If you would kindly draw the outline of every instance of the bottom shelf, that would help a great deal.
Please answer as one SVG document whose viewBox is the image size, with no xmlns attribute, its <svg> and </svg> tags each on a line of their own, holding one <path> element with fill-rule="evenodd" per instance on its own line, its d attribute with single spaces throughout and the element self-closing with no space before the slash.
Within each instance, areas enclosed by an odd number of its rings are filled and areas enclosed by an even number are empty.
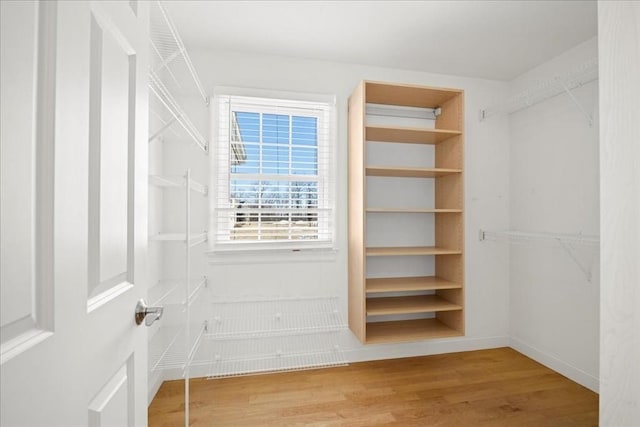
<svg viewBox="0 0 640 427">
<path fill-rule="evenodd" d="M 185 326 L 172 326 L 164 327 L 156 333 L 149 343 L 148 352 L 148 364 L 150 372 L 162 370 L 177 369 L 184 370 L 196 352 L 204 335 L 206 328 L 206 323 L 201 324 L 193 324 L 189 329 L 189 345 L 188 347 L 185 334 L 187 329 Z"/>
<path fill-rule="evenodd" d="M 313 333 L 306 333 L 266 337 L 211 339 L 204 339 L 192 363 L 191 374 L 195 377 L 200 376 L 216 378 L 281 371 L 299 370 L 333 366 L 341 366 L 347 364 L 344 352 L 346 345 L 346 338 L 350 335 L 345 331 L 336 331 Z"/>
<path fill-rule="evenodd" d="M 370 344 L 411 341 L 417 341 L 427 339 L 441 338 L 463 336 L 462 332 L 454 329 L 446 325 L 436 318 L 430 318 L 428 319 L 420 319 L 367 323 L 366 328 L 366 343 Z"/>
</svg>

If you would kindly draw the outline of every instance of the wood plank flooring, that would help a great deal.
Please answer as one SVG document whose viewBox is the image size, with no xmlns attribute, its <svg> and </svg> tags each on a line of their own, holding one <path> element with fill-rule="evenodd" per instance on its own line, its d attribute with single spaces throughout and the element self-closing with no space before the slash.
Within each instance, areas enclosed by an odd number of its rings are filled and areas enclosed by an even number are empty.
<svg viewBox="0 0 640 427">
<path fill-rule="evenodd" d="M 598 425 L 598 395 L 509 348 L 359 363 L 344 367 L 209 380 L 197 379 L 191 381 L 191 426 L 250 426 L 400 426 L 404 427 L 419 426 L 507 426 L 526 427 L 561 426 L 584 427 Z M 151 427 L 179 426 L 184 422 L 183 381 L 170 381 L 163 384 L 149 408 L 149 423 Z"/>
</svg>

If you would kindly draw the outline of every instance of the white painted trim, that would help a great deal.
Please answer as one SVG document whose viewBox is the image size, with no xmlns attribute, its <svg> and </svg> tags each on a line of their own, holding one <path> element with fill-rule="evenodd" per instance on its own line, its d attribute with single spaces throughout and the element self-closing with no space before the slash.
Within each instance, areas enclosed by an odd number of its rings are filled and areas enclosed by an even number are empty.
<svg viewBox="0 0 640 427">
<path fill-rule="evenodd" d="M 147 395 L 148 397 L 147 406 L 150 406 L 157 393 L 165 380 L 164 376 L 163 371 L 153 371 L 148 373 L 148 378 L 150 379 L 148 382 Z"/>
<path fill-rule="evenodd" d="M 220 252 L 214 251 L 206 251 L 207 257 L 210 265 L 223 265 L 262 264 L 281 263 L 304 262 L 335 262 L 337 259 L 337 249 L 327 248 L 304 248 L 294 249 L 272 248 L 260 250 L 253 248 L 253 250 L 233 251 Z"/>
<path fill-rule="evenodd" d="M 55 145 L 56 131 L 55 120 L 56 100 L 57 20 L 58 12 L 56 2 L 40 2 L 38 41 L 37 114 L 36 142 L 38 153 L 36 157 L 37 167 L 36 177 L 37 181 L 36 202 L 37 221 L 36 225 L 37 247 L 36 264 L 36 284 L 35 319 L 37 326 L 36 336 L 29 337 L 30 346 L 47 338 L 54 329 L 55 310 L 54 255 L 54 221 Z"/>
<path fill-rule="evenodd" d="M 432 355 L 499 348 L 509 346 L 510 340 L 508 336 L 496 336 L 498 337 L 476 338 L 457 338 L 437 340 L 429 340 L 411 343 L 401 344 L 395 343 L 363 346 L 359 348 L 349 349 L 345 349 L 345 357 L 348 363 L 353 363 L 367 361 L 400 358 Z"/>
<path fill-rule="evenodd" d="M 293 100 L 301 102 L 320 103 L 325 103 L 336 106 L 336 95 L 327 93 L 311 93 L 279 90 L 259 88 L 228 86 L 218 86 L 214 88 L 212 96 L 226 95 L 238 97 L 267 98 Z"/>
<path fill-rule="evenodd" d="M 599 390 L 599 378 L 596 377 L 564 361 L 553 355 L 544 352 L 516 338 L 510 337 L 510 347 L 526 356 L 547 367 L 565 376 L 575 382 L 597 393 Z"/>
</svg>

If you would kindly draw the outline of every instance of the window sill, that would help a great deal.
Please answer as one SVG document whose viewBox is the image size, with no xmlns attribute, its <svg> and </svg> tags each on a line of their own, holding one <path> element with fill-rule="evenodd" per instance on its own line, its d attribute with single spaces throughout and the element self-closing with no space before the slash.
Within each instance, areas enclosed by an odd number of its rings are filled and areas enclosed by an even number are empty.
<svg viewBox="0 0 640 427">
<path fill-rule="evenodd" d="M 332 262 L 336 260 L 338 250 L 334 248 L 311 248 L 289 249 L 284 248 L 254 249 L 246 248 L 248 249 L 230 250 L 210 250 L 206 252 L 210 264 L 218 265 L 231 264 L 261 264 L 280 263 L 303 262 Z"/>
</svg>

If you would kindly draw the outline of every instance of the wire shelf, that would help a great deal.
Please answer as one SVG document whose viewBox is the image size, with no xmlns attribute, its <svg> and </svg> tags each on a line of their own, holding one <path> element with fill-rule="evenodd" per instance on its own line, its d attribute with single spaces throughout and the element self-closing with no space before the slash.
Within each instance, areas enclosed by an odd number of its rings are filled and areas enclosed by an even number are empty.
<svg viewBox="0 0 640 427">
<path fill-rule="evenodd" d="M 148 356 L 150 372 L 163 370 L 176 369 L 185 369 L 188 363 L 197 353 L 203 338 L 206 328 L 206 322 L 199 325 L 191 325 L 188 330 L 190 339 L 190 344 L 187 349 L 186 337 L 185 334 L 188 331 L 186 326 L 175 327 L 165 326 L 158 331 L 149 343 L 149 350 Z"/>
<path fill-rule="evenodd" d="M 588 256 L 585 262 L 585 255 L 580 253 L 585 251 L 578 251 L 579 247 L 587 248 L 587 252 L 599 254 L 599 237 L 594 235 L 572 234 L 566 234 L 535 232 L 511 231 L 493 231 L 479 230 L 479 241 L 505 241 L 511 244 L 529 244 L 532 242 L 538 242 L 538 244 L 547 244 L 558 245 L 571 259 L 575 264 L 584 274 L 589 283 L 592 279 L 592 269 L 594 262 L 594 256 Z"/>
<path fill-rule="evenodd" d="M 282 335 L 294 333 L 320 331 L 329 331 L 346 329 L 346 324 L 338 308 L 338 297 L 317 297 L 307 298 L 216 302 L 212 304 L 213 315 L 209 325 L 208 338 L 215 339 L 256 337 Z"/>
<path fill-rule="evenodd" d="M 482 241 L 486 240 L 499 241 L 525 242 L 532 241 L 549 241 L 581 244 L 588 245 L 599 245 L 599 237 L 594 235 L 584 235 L 580 233 L 574 234 L 570 234 L 538 232 L 528 232 L 511 230 L 507 231 L 494 231 L 480 230 L 479 235 L 479 239 Z"/>
<path fill-rule="evenodd" d="M 149 109 L 152 109 L 154 116 L 159 117 L 162 124 L 158 129 L 152 129 L 151 135 L 148 140 L 151 141 L 159 137 L 169 128 L 176 128 L 172 125 L 177 122 L 185 133 L 184 136 L 177 134 L 182 138 L 191 140 L 204 151 L 208 153 L 208 142 L 193 123 L 160 78 L 160 77 L 150 70 L 149 79 L 149 87 L 150 91 L 160 103 L 160 107 L 165 110 L 164 115 L 156 105 L 151 104 Z"/>
<path fill-rule="evenodd" d="M 162 280 L 149 290 L 149 298 L 151 305 L 155 306 L 164 304 L 169 305 L 175 304 L 178 305 L 185 305 L 186 295 L 186 288 L 184 280 Z M 202 291 L 207 285 L 207 276 L 190 280 L 190 294 L 188 300 L 190 306 L 198 299 Z"/>
<path fill-rule="evenodd" d="M 149 175 L 149 184 L 159 187 L 164 188 L 182 189 L 187 187 L 186 180 L 184 176 L 176 175 L 167 176 L 157 175 Z M 195 192 L 205 195 L 207 195 L 208 191 L 208 187 L 207 186 L 196 181 L 191 179 L 190 182 L 190 189 Z"/>
<path fill-rule="evenodd" d="M 149 89 L 159 103 L 150 103 L 150 125 L 151 129 L 149 141 L 153 141 L 169 131 L 179 140 L 193 140 L 203 151 L 208 152 L 208 142 L 193 123 L 175 98 L 177 94 L 189 95 L 195 92 L 208 106 L 208 98 L 176 27 L 160 1 L 151 2 L 150 41 L 152 56 L 149 72 Z M 181 127 L 173 125 L 177 122 Z"/>
<path fill-rule="evenodd" d="M 151 68 L 152 73 L 165 73 L 167 77 L 166 81 L 171 82 L 170 88 L 173 93 L 196 91 L 206 104 L 208 100 L 202 84 L 194 67 L 183 42 L 172 20 L 160 1 L 155 1 L 150 4 L 150 39 L 152 55 Z"/>
<path fill-rule="evenodd" d="M 154 241 L 179 242 L 186 243 L 188 242 L 190 247 L 203 243 L 207 241 L 207 231 L 200 233 L 190 234 L 188 239 L 186 233 L 160 233 L 150 236 L 149 240 Z"/>
<path fill-rule="evenodd" d="M 208 372 L 207 379 L 281 371 L 301 370 L 334 366 L 343 366 L 347 364 L 344 352 L 345 347 L 340 339 L 341 335 L 337 330 L 332 332 L 307 333 L 255 338 L 238 338 L 222 340 L 209 340 L 204 342 L 198 354 L 202 359 L 193 359 L 193 366 L 208 366 Z"/>
<path fill-rule="evenodd" d="M 480 110 L 480 121 L 495 115 L 504 114 L 511 114 L 537 104 L 555 96 L 565 93 L 569 95 L 578 108 L 583 112 L 591 125 L 593 120 L 590 114 L 585 111 L 583 106 L 574 97 L 571 91 L 579 87 L 598 79 L 598 58 L 592 58 L 575 69 L 569 72 L 552 77 L 516 94 L 503 103 Z"/>
</svg>

